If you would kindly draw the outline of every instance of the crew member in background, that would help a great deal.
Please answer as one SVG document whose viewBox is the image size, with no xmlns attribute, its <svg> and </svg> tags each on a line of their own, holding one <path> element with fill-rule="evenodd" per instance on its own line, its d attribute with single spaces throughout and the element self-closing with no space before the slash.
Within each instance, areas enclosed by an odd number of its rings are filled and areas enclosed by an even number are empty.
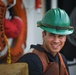
<svg viewBox="0 0 76 75">
<path fill-rule="evenodd" d="M 18 62 L 24 62 L 28 63 L 29 73 L 29 75 L 69 75 L 69 69 L 68 67 L 66 58 L 59 52 L 63 47 L 65 43 L 66 39 L 66 36 L 72 34 L 74 30 L 75 29 L 71 26 L 70 25 L 70 20 L 68 15 L 63 9 L 57 8 L 53 8 L 55 9 L 52 9 L 46 12 L 42 20 L 37 22 L 38 28 L 39 26 L 42 30 L 43 28 L 42 35 L 43 43 L 41 44 L 33 45 L 32 44 L 30 48 L 32 48 L 27 52 L 29 53 L 27 53 L 18 60 Z"/>
</svg>

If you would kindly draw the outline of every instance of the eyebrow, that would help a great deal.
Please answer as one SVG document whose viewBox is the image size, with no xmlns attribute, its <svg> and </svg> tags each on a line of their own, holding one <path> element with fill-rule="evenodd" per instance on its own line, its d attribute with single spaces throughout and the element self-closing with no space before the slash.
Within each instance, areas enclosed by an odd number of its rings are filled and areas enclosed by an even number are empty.
<svg viewBox="0 0 76 75">
<path fill-rule="evenodd" d="M 66 35 L 54 34 L 55 33 L 50 33 L 48 34 L 57 35 L 62 36 L 66 36 Z"/>
</svg>

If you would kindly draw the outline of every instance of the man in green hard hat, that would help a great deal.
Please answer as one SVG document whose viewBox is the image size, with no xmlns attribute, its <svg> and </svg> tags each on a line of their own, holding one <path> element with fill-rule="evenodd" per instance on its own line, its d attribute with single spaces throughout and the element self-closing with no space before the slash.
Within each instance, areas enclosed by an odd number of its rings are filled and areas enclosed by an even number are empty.
<svg viewBox="0 0 76 75">
<path fill-rule="evenodd" d="M 66 36 L 73 33 L 74 30 L 73 27 L 70 26 L 70 21 L 69 17 L 66 12 L 62 9 L 58 8 L 53 8 L 55 9 L 52 9 L 48 11 L 44 14 L 44 16 L 41 21 L 38 21 L 37 23 L 38 27 L 39 27 L 44 30 L 42 32 L 43 44 L 41 45 L 39 44 L 35 45 L 31 45 L 31 47 L 30 52 L 26 54 L 18 60 L 20 61 L 18 62 L 23 62 L 21 61 L 28 63 L 29 73 L 29 75 L 69 75 L 69 70 L 67 64 L 67 62 L 64 56 L 59 52 L 63 47 L 65 43 L 66 39 Z"/>
</svg>

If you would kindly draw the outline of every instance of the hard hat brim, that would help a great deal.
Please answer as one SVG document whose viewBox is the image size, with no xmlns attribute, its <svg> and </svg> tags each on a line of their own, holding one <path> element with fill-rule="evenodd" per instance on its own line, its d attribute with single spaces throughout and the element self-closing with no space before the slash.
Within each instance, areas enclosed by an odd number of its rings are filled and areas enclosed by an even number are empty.
<svg viewBox="0 0 76 75">
<path fill-rule="evenodd" d="M 74 29 L 70 30 L 66 29 L 68 30 L 59 30 L 51 28 L 50 28 L 43 26 L 39 26 L 40 28 L 50 33 L 62 35 L 68 35 L 73 33 Z M 40 25 L 41 23 L 41 21 L 39 21 L 38 20 L 37 25 Z"/>
</svg>

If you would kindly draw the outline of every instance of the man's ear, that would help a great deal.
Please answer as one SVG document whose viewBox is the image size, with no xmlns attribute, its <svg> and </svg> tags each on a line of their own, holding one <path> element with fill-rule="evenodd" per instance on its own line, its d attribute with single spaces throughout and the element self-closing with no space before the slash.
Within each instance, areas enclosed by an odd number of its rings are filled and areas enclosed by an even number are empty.
<svg viewBox="0 0 76 75">
<path fill-rule="evenodd" d="M 42 31 L 42 36 L 43 38 L 46 34 L 46 31 Z"/>
</svg>

